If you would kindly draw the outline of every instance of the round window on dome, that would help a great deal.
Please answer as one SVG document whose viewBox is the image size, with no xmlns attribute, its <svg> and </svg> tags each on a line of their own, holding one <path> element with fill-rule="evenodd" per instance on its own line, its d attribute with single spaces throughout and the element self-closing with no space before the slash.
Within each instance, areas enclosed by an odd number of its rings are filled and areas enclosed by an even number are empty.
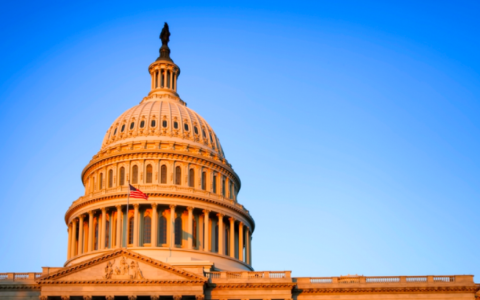
<svg viewBox="0 0 480 300">
<path fill-rule="evenodd" d="M 125 128 L 125 124 L 123 124 L 121 128 L 121 132 L 124 132 Z"/>
<path fill-rule="evenodd" d="M 155 127 L 156 125 L 156 120 L 151 120 L 151 127 Z"/>
<path fill-rule="evenodd" d="M 133 121 L 130 125 L 130 129 L 131 131 L 134 127 L 135 123 Z"/>
<path fill-rule="evenodd" d="M 202 129 L 203 138 L 206 138 L 206 135 L 205 130 Z"/>
<path fill-rule="evenodd" d="M 162 121 L 162 125 L 165 129 L 167 126 L 168 125 L 166 120 L 164 120 Z"/>
<path fill-rule="evenodd" d="M 198 130 L 197 126 L 194 126 L 194 133 L 197 134 L 198 134 Z"/>
<path fill-rule="evenodd" d="M 187 123 L 185 123 L 184 126 L 185 131 L 189 131 L 189 127 Z"/>
<path fill-rule="evenodd" d="M 116 127 L 114 131 L 114 137 L 116 135 L 117 129 Z"/>
<path fill-rule="evenodd" d="M 178 129 L 178 122 L 175 121 L 174 124 L 174 128 L 177 129 Z"/>
<path fill-rule="evenodd" d="M 144 128 L 145 124 L 145 122 L 143 119 L 140 124 L 140 128 Z"/>
</svg>

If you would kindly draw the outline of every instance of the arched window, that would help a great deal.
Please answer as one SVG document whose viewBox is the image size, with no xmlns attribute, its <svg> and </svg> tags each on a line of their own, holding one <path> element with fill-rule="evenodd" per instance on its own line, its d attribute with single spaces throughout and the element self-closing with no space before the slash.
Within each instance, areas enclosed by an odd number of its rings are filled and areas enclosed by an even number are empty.
<svg viewBox="0 0 480 300">
<path fill-rule="evenodd" d="M 167 167 L 166 165 L 162 165 L 161 168 L 161 183 L 163 184 L 167 183 Z"/>
<path fill-rule="evenodd" d="M 136 165 L 134 165 L 132 169 L 132 184 L 137 184 L 138 182 L 138 166 Z"/>
<path fill-rule="evenodd" d="M 197 134 L 198 134 L 198 130 L 197 126 L 194 126 L 194 133 Z"/>
<path fill-rule="evenodd" d="M 108 184 L 109 188 L 112 188 L 113 186 L 113 171 L 111 168 L 108 173 L 109 178 L 108 179 Z"/>
<path fill-rule="evenodd" d="M 125 128 L 125 124 L 123 124 L 121 128 L 121 132 L 124 132 Z"/>
<path fill-rule="evenodd" d="M 131 122 L 130 126 L 130 130 L 132 130 L 134 128 L 134 124 L 136 123 L 132 122 Z"/>
<path fill-rule="evenodd" d="M 233 199 L 233 184 L 230 180 L 229 198 L 232 199 Z"/>
<path fill-rule="evenodd" d="M 217 175 L 214 175 L 213 178 L 212 186 L 213 188 L 213 193 L 217 193 Z"/>
<path fill-rule="evenodd" d="M 146 172 L 146 183 L 152 183 L 152 179 L 153 175 L 152 176 L 153 170 L 153 169 L 152 165 L 148 164 L 150 165 L 147 165 Z"/>
<path fill-rule="evenodd" d="M 222 176 L 222 196 L 225 197 L 226 190 L 225 183 L 225 178 L 226 177 Z"/>
<path fill-rule="evenodd" d="M 192 231 L 193 229 L 192 237 L 193 247 L 197 247 L 197 230 L 198 232 L 197 226 L 197 222 L 195 218 L 193 218 L 193 222 L 192 227 L 193 227 Z"/>
<path fill-rule="evenodd" d="M 103 173 L 100 173 L 99 176 L 99 189 L 102 189 L 103 185 Z"/>
<path fill-rule="evenodd" d="M 151 127 L 155 127 L 156 125 L 156 120 L 151 120 Z"/>
<path fill-rule="evenodd" d="M 176 121 L 174 121 L 174 129 L 178 129 L 178 122 Z"/>
<path fill-rule="evenodd" d="M 129 218 L 128 231 L 128 244 L 133 244 L 134 234 L 133 234 L 135 229 L 134 226 L 134 218 L 132 217 Z"/>
<path fill-rule="evenodd" d="M 230 253 L 229 248 L 230 242 L 229 229 L 226 225 L 225 227 L 225 255 L 229 255 Z"/>
<path fill-rule="evenodd" d="M 194 169 L 190 169 L 189 172 L 189 177 L 188 179 L 189 187 L 194 187 L 195 176 L 195 172 Z"/>
<path fill-rule="evenodd" d="M 125 169 L 126 168 L 122 167 L 120 169 L 120 180 L 119 185 L 123 186 L 125 183 Z"/>
<path fill-rule="evenodd" d="M 185 131 L 189 131 L 189 125 L 186 123 L 184 123 L 184 129 Z"/>
<path fill-rule="evenodd" d="M 117 129 L 116 127 L 114 131 L 114 137 L 116 135 Z"/>
<path fill-rule="evenodd" d="M 105 248 L 109 248 L 109 246 L 110 240 L 109 242 L 110 234 L 110 221 L 107 217 L 105 225 L 106 226 L 105 229 Z"/>
<path fill-rule="evenodd" d="M 159 236 L 159 243 L 162 244 L 166 244 L 167 242 L 167 220 L 164 215 L 160 216 L 159 225 L 160 225 Z"/>
<path fill-rule="evenodd" d="M 177 217 L 175 220 L 175 245 L 182 245 L 182 220 L 181 216 L 177 216 Z"/>
<path fill-rule="evenodd" d="M 175 184 L 180 185 L 181 185 L 181 167 L 179 166 L 176 167 L 175 178 Z"/>
<path fill-rule="evenodd" d="M 167 126 L 168 125 L 167 120 L 164 120 L 162 121 L 162 125 L 165 129 Z"/>
<path fill-rule="evenodd" d="M 144 128 L 145 124 L 145 122 L 143 119 L 140 123 L 140 128 Z"/>
<path fill-rule="evenodd" d="M 151 243 L 151 220 L 150 216 L 146 216 L 144 219 L 144 226 L 143 231 L 144 233 L 143 238 L 143 242 L 148 244 Z"/>
<path fill-rule="evenodd" d="M 202 172 L 202 190 L 206 190 L 206 172 Z"/>
</svg>

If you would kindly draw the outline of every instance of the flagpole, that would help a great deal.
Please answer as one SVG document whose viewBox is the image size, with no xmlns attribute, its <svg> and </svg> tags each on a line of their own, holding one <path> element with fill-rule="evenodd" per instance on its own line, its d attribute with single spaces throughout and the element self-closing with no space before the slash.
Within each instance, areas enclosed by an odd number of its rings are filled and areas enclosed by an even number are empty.
<svg viewBox="0 0 480 300">
<path fill-rule="evenodd" d="M 127 180 L 128 186 L 127 202 L 126 215 L 127 222 L 126 226 L 127 230 L 126 239 L 126 249 L 128 249 L 129 236 L 129 221 L 128 217 L 129 211 L 129 205 L 130 187 L 129 180 Z M 131 231 L 133 229 L 131 228 L 130 228 Z"/>
</svg>

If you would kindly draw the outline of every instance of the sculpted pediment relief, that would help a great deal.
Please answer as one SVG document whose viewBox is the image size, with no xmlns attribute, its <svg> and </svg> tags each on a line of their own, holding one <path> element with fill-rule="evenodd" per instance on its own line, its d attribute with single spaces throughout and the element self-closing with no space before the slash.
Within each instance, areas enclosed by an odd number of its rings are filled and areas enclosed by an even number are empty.
<svg viewBox="0 0 480 300">
<path fill-rule="evenodd" d="M 134 283 L 138 282 L 147 283 L 154 283 L 158 284 L 164 282 L 172 283 L 177 282 L 191 282 L 202 283 L 206 281 L 206 278 L 184 270 L 139 254 L 123 249 L 119 249 L 72 266 L 64 268 L 52 274 L 46 275 L 39 278 L 38 283 L 43 284 L 57 284 L 60 282 L 87 282 L 92 283 L 123 282 L 121 283 L 129 282 Z"/>
</svg>

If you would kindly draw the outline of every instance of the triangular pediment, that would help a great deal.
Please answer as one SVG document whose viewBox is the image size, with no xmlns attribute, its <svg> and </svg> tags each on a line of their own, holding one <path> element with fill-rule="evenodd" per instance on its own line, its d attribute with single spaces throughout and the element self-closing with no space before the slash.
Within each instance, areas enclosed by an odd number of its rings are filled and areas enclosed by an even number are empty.
<svg viewBox="0 0 480 300">
<path fill-rule="evenodd" d="M 44 284 L 63 282 L 123 282 L 145 282 L 156 283 L 167 282 L 171 283 L 176 282 L 194 282 L 201 283 L 206 281 L 206 278 L 143 255 L 124 249 L 118 249 L 107 253 L 68 267 L 63 268 L 54 273 L 40 277 L 37 283 Z"/>
</svg>

